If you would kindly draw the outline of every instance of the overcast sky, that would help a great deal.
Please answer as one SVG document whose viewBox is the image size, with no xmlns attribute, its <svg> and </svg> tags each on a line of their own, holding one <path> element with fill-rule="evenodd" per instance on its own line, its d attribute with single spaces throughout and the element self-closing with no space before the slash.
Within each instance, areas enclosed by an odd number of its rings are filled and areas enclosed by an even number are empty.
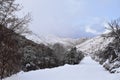
<svg viewBox="0 0 120 80">
<path fill-rule="evenodd" d="M 23 14 L 29 12 L 31 13 L 33 19 L 30 25 L 30 29 L 34 32 L 40 35 L 55 35 L 65 37 L 72 37 L 76 38 L 86 36 L 91 36 L 101 34 L 103 31 L 104 33 L 104 28 L 106 24 L 106 22 L 116 18 L 120 17 L 120 0 L 17 0 L 18 3 L 22 4 L 24 8 L 22 12 L 25 12 L 21 14 Z"/>
</svg>

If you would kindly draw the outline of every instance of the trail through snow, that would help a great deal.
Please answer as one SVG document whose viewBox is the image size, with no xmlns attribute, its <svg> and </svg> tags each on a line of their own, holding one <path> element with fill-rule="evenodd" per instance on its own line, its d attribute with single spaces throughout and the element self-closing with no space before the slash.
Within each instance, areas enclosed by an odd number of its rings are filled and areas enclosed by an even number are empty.
<svg viewBox="0 0 120 80">
<path fill-rule="evenodd" d="M 120 74 L 111 74 L 107 71 L 100 65 L 89 57 L 85 57 L 79 65 L 66 65 L 64 66 L 51 69 L 46 69 L 33 71 L 27 72 L 21 72 L 16 75 L 14 75 L 11 77 L 4 79 L 7 80 L 120 80 Z"/>
</svg>

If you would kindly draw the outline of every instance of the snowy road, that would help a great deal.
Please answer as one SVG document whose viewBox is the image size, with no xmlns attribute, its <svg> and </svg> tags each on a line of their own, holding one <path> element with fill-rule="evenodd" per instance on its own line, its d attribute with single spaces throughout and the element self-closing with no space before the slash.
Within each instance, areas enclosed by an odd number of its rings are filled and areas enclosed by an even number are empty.
<svg viewBox="0 0 120 80">
<path fill-rule="evenodd" d="M 48 69 L 33 71 L 25 73 L 23 72 L 18 73 L 18 74 L 4 80 L 120 80 L 120 74 L 111 74 L 107 71 L 100 65 L 96 62 L 91 59 L 90 57 L 85 57 L 87 58 L 84 58 L 82 62 L 78 65 L 66 65 L 61 67 L 50 69 Z"/>
</svg>

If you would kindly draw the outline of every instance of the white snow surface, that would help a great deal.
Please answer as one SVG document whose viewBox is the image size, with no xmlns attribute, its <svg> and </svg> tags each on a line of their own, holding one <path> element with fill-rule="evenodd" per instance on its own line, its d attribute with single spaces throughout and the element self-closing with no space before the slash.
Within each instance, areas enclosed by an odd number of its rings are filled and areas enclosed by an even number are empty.
<svg viewBox="0 0 120 80">
<path fill-rule="evenodd" d="M 17 74 L 12 76 L 5 79 L 3 80 L 120 80 L 120 73 L 116 74 L 111 74 L 107 71 L 100 65 L 89 57 L 85 57 L 80 64 L 76 65 L 67 65 L 60 67 L 49 69 L 38 70 L 34 71 L 26 72 L 21 72 Z"/>
<path fill-rule="evenodd" d="M 96 51 L 100 50 L 104 50 L 105 48 L 106 47 L 107 47 L 109 43 L 113 41 L 114 38 L 109 37 L 107 38 L 100 36 L 96 36 L 98 37 L 95 37 L 84 42 L 79 45 L 76 46 L 79 52 L 80 51 L 81 51 L 87 54 L 91 54 L 95 52 Z"/>
</svg>

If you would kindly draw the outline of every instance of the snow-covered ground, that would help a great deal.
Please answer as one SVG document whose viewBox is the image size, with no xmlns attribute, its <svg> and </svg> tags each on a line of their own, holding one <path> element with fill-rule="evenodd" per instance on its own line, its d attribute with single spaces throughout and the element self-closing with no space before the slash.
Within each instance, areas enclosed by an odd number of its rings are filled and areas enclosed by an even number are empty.
<svg viewBox="0 0 120 80">
<path fill-rule="evenodd" d="M 33 71 L 27 72 L 21 72 L 16 75 L 14 75 L 11 77 L 4 79 L 7 80 L 120 80 L 120 74 L 111 74 L 107 71 L 100 65 L 89 57 L 85 57 L 79 65 L 66 65 L 61 67 L 50 69 L 46 69 Z"/>
</svg>

